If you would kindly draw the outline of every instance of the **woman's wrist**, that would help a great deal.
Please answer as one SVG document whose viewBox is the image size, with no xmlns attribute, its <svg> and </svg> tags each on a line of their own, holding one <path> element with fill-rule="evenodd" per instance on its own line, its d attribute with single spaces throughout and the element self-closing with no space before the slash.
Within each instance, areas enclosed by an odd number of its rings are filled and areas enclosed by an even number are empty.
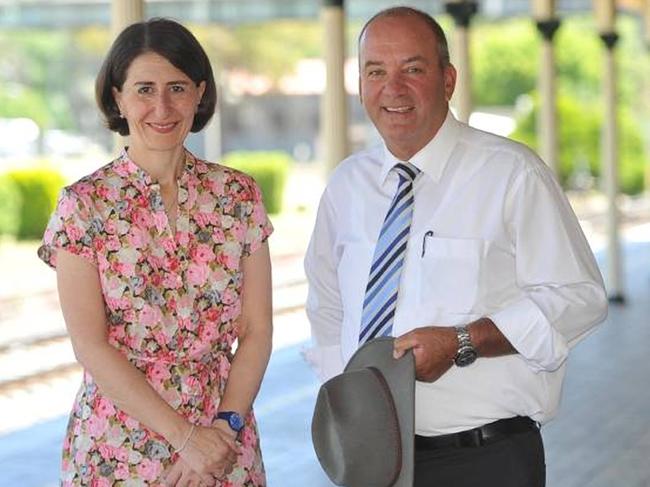
<svg viewBox="0 0 650 487">
<path fill-rule="evenodd" d="M 195 426 L 191 423 L 180 416 L 170 426 L 168 433 L 163 435 L 173 449 L 175 451 L 179 451 L 185 441 L 190 435 L 191 429 Z"/>
<path fill-rule="evenodd" d="M 195 430 L 195 425 L 191 423 L 189 430 L 183 440 L 181 444 L 174 450 L 177 454 L 181 453 L 186 447 L 190 440 Z"/>
</svg>

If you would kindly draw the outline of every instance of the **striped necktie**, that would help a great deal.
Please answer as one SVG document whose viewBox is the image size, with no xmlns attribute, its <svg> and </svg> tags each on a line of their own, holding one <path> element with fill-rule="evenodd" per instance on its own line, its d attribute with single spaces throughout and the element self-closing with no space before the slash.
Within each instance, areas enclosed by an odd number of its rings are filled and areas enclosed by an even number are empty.
<svg viewBox="0 0 650 487">
<path fill-rule="evenodd" d="M 409 162 L 396 164 L 391 170 L 398 172 L 399 180 L 397 190 L 382 225 L 374 253 L 364 300 L 359 341 L 360 345 L 377 336 L 387 336 L 391 335 L 399 286 L 401 271 L 407 246 L 413 211 L 414 200 L 413 183 L 420 171 Z"/>
</svg>

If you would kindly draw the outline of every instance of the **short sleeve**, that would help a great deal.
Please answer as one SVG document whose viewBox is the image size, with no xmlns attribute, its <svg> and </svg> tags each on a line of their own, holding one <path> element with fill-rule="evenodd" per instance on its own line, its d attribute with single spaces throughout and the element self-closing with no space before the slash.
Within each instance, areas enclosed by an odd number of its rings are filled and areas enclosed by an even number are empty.
<svg viewBox="0 0 650 487">
<path fill-rule="evenodd" d="M 254 180 L 250 177 L 249 182 L 250 185 L 249 190 L 250 200 L 246 206 L 247 210 L 244 213 L 246 232 L 243 251 L 243 255 L 247 256 L 252 254 L 261 247 L 261 246 L 268 238 L 273 231 L 273 227 L 269 219 L 263 203 L 261 191 Z"/>
<path fill-rule="evenodd" d="M 99 221 L 93 217 L 87 203 L 71 187 L 63 189 L 59 197 L 56 208 L 50 219 L 44 234 L 42 244 L 38 250 L 38 257 L 53 268 L 56 268 L 57 249 L 63 249 L 73 254 L 81 256 L 93 265 L 97 266 L 97 259 L 95 251 L 95 240 L 99 230 Z"/>
</svg>

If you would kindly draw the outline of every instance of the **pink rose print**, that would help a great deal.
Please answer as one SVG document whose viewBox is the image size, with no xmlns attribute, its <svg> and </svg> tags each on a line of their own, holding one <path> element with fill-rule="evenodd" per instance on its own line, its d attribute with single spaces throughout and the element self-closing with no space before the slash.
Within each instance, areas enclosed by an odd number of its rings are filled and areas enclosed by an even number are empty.
<svg viewBox="0 0 650 487">
<path fill-rule="evenodd" d="M 116 468 L 114 474 L 116 480 L 125 480 L 129 478 L 129 471 L 128 466 L 124 463 L 119 462 Z"/>
<path fill-rule="evenodd" d="M 157 383 L 161 383 L 169 379 L 171 375 L 166 365 L 161 363 L 154 363 L 154 365 L 150 368 L 149 373 L 149 377 Z"/>
<path fill-rule="evenodd" d="M 107 479 L 104 477 L 100 477 L 92 480 L 91 485 L 91 487 L 112 487 L 111 482 Z"/>
<path fill-rule="evenodd" d="M 140 425 L 140 423 L 136 420 L 130 417 L 126 417 L 126 419 L 124 419 L 125 424 L 128 429 L 133 430 L 139 429 Z"/>
<path fill-rule="evenodd" d="M 228 269 L 237 269 L 239 265 L 239 259 L 235 256 L 224 252 L 219 254 L 217 258 L 219 263 Z"/>
<path fill-rule="evenodd" d="M 94 188 L 93 185 L 89 184 L 85 182 L 80 182 L 75 185 L 75 189 L 78 194 L 83 197 L 89 195 L 93 192 Z"/>
<path fill-rule="evenodd" d="M 190 234 L 186 233 L 177 232 L 177 238 L 178 240 L 180 245 L 184 247 L 187 247 L 189 243 L 189 235 Z"/>
<path fill-rule="evenodd" d="M 228 288 L 223 292 L 221 297 L 223 303 L 229 305 L 233 303 L 237 300 L 238 296 L 237 295 L 232 289 Z"/>
<path fill-rule="evenodd" d="M 120 249 L 121 248 L 121 244 L 118 238 L 116 237 L 108 237 L 105 241 L 106 250 L 114 252 Z"/>
<path fill-rule="evenodd" d="M 115 450 L 115 457 L 118 461 L 123 462 L 127 462 L 128 460 L 128 450 L 124 447 L 120 447 Z"/>
<path fill-rule="evenodd" d="M 134 227 L 133 226 L 131 230 L 127 236 L 127 240 L 132 247 L 139 249 L 145 247 L 148 240 L 148 233 L 142 229 Z"/>
<path fill-rule="evenodd" d="M 241 222 L 238 221 L 233 224 L 232 228 L 232 232 L 237 240 L 243 242 L 246 235 L 247 227 L 246 229 L 245 225 Z"/>
<path fill-rule="evenodd" d="M 91 416 L 88 421 L 88 431 L 92 437 L 101 437 L 107 429 L 108 423 L 106 419 L 99 416 Z"/>
<path fill-rule="evenodd" d="M 102 444 L 99 446 L 99 450 L 100 454 L 104 460 L 110 460 L 113 456 L 113 447 L 110 445 L 106 444 Z"/>
<path fill-rule="evenodd" d="M 168 220 L 167 215 L 163 212 L 157 212 L 152 214 L 153 222 L 156 228 L 159 232 L 161 232 L 165 229 L 168 224 Z"/>
<path fill-rule="evenodd" d="M 159 462 L 153 461 L 145 458 L 137 465 L 136 469 L 139 475 L 145 480 L 151 482 L 157 478 L 161 470 L 161 466 Z"/>
<path fill-rule="evenodd" d="M 61 198 L 59 205 L 59 216 L 64 219 L 69 218 L 73 214 L 77 207 L 76 200 L 72 197 L 66 195 Z"/>
<path fill-rule="evenodd" d="M 244 468 L 250 468 L 252 465 L 255 458 L 254 450 L 250 449 L 243 449 L 238 458 L 238 465 Z"/>
<path fill-rule="evenodd" d="M 195 261 L 199 263 L 204 264 L 211 262 L 215 257 L 212 247 L 206 244 L 200 244 L 192 250 L 191 255 Z"/>
<path fill-rule="evenodd" d="M 150 228 L 153 223 L 153 214 L 144 208 L 139 208 L 134 211 L 133 218 L 134 222 L 138 227 L 143 228 Z"/>
<path fill-rule="evenodd" d="M 161 283 L 164 288 L 171 289 L 177 289 L 183 286 L 181 276 L 173 273 L 167 273 L 164 277 L 162 283 Z"/>
<path fill-rule="evenodd" d="M 83 465 L 85 464 L 87 453 L 85 450 L 79 450 L 75 453 L 74 457 L 74 461 L 76 464 Z"/>
<path fill-rule="evenodd" d="M 112 403 L 107 399 L 103 397 L 99 397 L 97 402 L 96 407 L 97 414 L 102 418 L 106 418 L 115 414 L 115 409 Z"/>
<path fill-rule="evenodd" d="M 196 286 L 200 286 L 204 284 L 207 278 L 209 269 L 207 265 L 203 264 L 196 264 L 194 263 L 189 265 L 187 273 L 187 280 L 190 285 Z"/>
<path fill-rule="evenodd" d="M 161 239 L 160 243 L 162 248 L 168 253 L 172 253 L 176 248 L 176 244 L 174 242 L 172 238 L 171 238 L 166 237 Z"/>
<path fill-rule="evenodd" d="M 66 228 L 66 233 L 71 242 L 77 242 L 84 235 L 84 231 L 80 228 L 79 227 L 74 225 L 71 225 Z"/>
<path fill-rule="evenodd" d="M 147 304 L 143 308 L 140 314 L 140 320 L 141 324 L 151 327 L 156 324 L 159 323 L 162 317 L 159 309 L 151 306 Z"/>
<path fill-rule="evenodd" d="M 220 228 L 215 228 L 212 235 L 213 241 L 218 244 L 224 243 L 226 241 L 225 239 L 225 235 L 222 229 Z"/>
</svg>

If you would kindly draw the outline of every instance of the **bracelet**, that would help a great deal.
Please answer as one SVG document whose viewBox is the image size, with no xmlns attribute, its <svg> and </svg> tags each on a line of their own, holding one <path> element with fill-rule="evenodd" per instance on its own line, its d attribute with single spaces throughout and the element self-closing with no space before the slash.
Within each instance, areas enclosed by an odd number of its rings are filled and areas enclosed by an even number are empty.
<svg viewBox="0 0 650 487">
<path fill-rule="evenodd" d="M 189 432 L 185 438 L 181 445 L 177 450 L 176 448 L 176 453 L 180 453 L 187 445 L 195 429 L 195 425 L 191 423 L 191 427 Z"/>
</svg>

